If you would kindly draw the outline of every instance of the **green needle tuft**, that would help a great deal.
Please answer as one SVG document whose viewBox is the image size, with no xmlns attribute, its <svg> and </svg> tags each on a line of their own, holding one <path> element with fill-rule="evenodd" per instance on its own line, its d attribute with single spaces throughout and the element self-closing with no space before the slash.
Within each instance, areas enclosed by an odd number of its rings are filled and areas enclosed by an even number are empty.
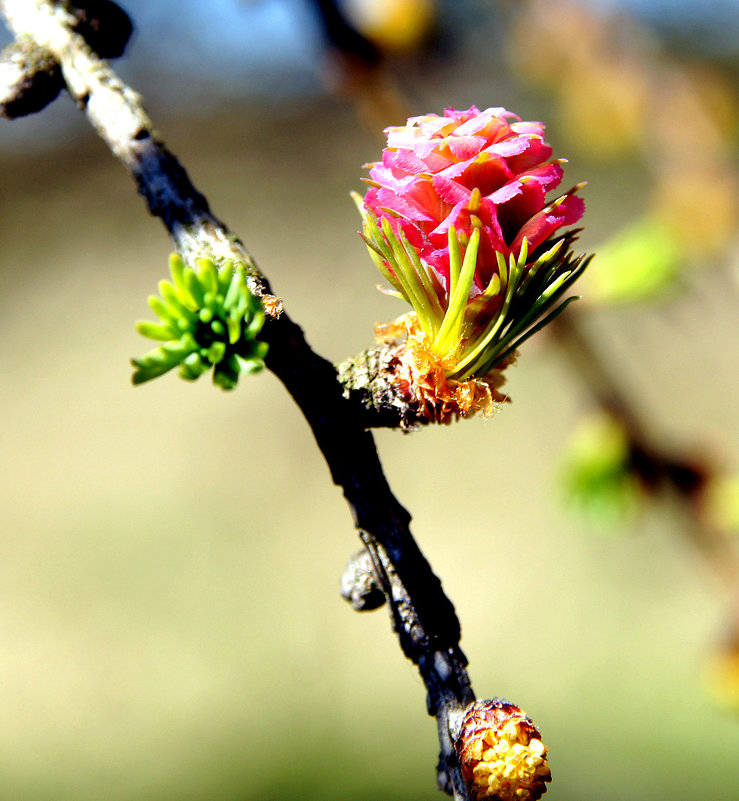
<svg viewBox="0 0 739 801">
<path fill-rule="evenodd" d="M 243 266 L 228 262 L 219 269 L 211 259 L 201 258 L 196 260 L 197 270 L 185 265 L 179 255 L 173 253 L 169 259 L 172 282 L 164 280 L 159 283 L 160 296 L 149 296 L 149 305 L 162 322 L 139 321 L 136 327 L 141 335 L 164 343 L 139 358 L 130 360 L 135 369 L 132 379 L 134 384 L 141 384 L 178 367 L 180 377 L 193 381 L 212 369 L 214 383 L 224 389 L 234 389 L 241 373 L 252 373 L 262 369 L 268 345 L 256 340 L 264 321 L 264 311 L 258 298 L 249 291 Z"/>
</svg>

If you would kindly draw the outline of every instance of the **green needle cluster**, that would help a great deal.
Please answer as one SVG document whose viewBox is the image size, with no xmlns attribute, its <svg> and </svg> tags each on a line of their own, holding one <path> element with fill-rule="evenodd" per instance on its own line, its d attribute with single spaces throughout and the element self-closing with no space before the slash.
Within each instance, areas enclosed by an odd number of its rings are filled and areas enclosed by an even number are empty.
<svg viewBox="0 0 739 801">
<path fill-rule="evenodd" d="M 564 295 L 587 267 L 591 256 L 574 256 L 569 248 L 577 232 L 573 231 L 543 244 L 547 249 L 537 258 L 529 261 L 529 247 L 525 236 L 518 257 L 511 254 L 508 259 L 496 251 L 497 267 L 482 294 L 472 294 L 477 265 L 481 226 L 478 219 L 472 214 L 473 231 L 469 238 L 450 225 L 448 236 L 450 263 L 448 288 L 444 289 L 433 268 L 421 259 L 402 231 L 395 232 L 387 218 L 378 219 L 370 210 L 364 208 L 360 196 L 354 198 L 363 220 L 362 237 L 375 264 L 394 290 L 389 292 L 411 304 L 434 352 L 445 362 L 447 377 L 460 380 L 484 376 L 511 355 L 521 344 L 560 314 L 577 296 L 562 299 Z"/>
<path fill-rule="evenodd" d="M 147 301 L 161 322 L 139 321 L 136 326 L 141 335 L 164 343 L 132 362 L 134 367 L 133 384 L 142 384 L 179 366 L 179 376 L 187 380 L 194 380 L 212 368 L 214 383 L 224 389 L 235 388 L 240 373 L 256 372 L 262 368 L 268 345 L 256 340 L 264 321 L 264 311 L 258 298 L 248 289 L 243 266 L 227 262 L 219 268 L 208 258 L 196 259 L 197 270 L 185 265 L 179 255 L 172 254 L 169 261 L 172 281 L 161 280 L 159 284 L 160 296 L 151 295 Z"/>
<path fill-rule="evenodd" d="M 532 263 L 528 263 L 528 242 L 524 238 L 518 259 L 511 254 L 507 262 L 501 253 L 497 253 L 498 273 L 493 276 L 488 287 L 477 300 L 473 299 L 465 311 L 465 320 L 469 333 L 462 342 L 457 363 L 451 376 L 461 380 L 476 376 L 483 376 L 514 353 L 526 340 L 543 328 L 565 310 L 579 296 L 571 296 L 563 300 L 563 296 L 587 267 L 593 256 L 576 256 L 568 249 L 573 234 L 568 234 L 554 241 L 547 250 Z M 474 308 L 476 303 L 483 305 L 488 298 L 499 298 L 501 302 L 491 317 L 481 326 L 476 319 Z"/>
</svg>

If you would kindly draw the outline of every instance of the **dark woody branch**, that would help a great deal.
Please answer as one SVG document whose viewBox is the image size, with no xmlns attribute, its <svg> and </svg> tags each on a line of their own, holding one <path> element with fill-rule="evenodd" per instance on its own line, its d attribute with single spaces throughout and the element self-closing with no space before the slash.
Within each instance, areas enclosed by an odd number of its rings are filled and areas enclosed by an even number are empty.
<svg viewBox="0 0 739 801">
<path fill-rule="evenodd" d="M 333 481 L 342 488 L 361 538 L 371 558 L 376 579 L 386 597 L 403 652 L 418 666 L 428 691 L 429 712 L 437 718 L 441 744 L 439 785 L 459 801 L 469 798 L 452 744 L 465 706 L 474 699 L 465 666 L 467 661 L 459 648 L 460 628 L 454 609 L 409 530 L 410 515 L 395 498 L 388 485 L 360 404 L 347 400 L 333 365 L 312 351 L 299 327 L 290 319 L 242 243 L 211 212 L 204 196 L 196 190 L 183 168 L 159 140 L 137 94 L 125 85 L 74 29 L 76 21 L 67 4 L 55 4 L 46 0 L 0 0 L 0 8 L 16 38 L 25 37 L 60 66 L 66 89 L 134 179 L 151 213 L 163 221 L 178 252 L 187 263 L 202 255 L 217 261 L 234 260 L 246 265 L 250 289 L 262 298 L 268 317 L 260 337 L 270 345 L 266 364 L 283 383 L 305 416 L 326 459 Z"/>
</svg>

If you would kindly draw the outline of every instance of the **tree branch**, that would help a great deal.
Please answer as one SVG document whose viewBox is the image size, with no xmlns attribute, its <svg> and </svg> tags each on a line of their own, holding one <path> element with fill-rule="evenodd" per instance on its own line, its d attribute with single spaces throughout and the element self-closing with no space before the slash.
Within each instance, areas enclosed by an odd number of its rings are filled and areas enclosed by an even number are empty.
<svg viewBox="0 0 739 801">
<path fill-rule="evenodd" d="M 57 97 L 64 85 L 59 66 L 53 56 L 29 37 L 21 37 L 5 48 L 0 55 L 0 116 L 9 119 L 14 119 L 40 111 Z"/>
<path fill-rule="evenodd" d="M 204 196 L 196 190 L 183 168 L 158 139 L 136 93 L 120 81 L 111 68 L 94 53 L 80 35 L 73 33 L 74 19 L 65 9 L 46 0 L 0 0 L 0 8 L 16 37 L 29 36 L 61 65 L 67 90 L 118 159 L 128 168 L 151 213 L 162 220 L 183 260 L 191 263 L 195 256 L 235 260 L 246 264 L 251 289 L 262 298 L 269 316 L 260 337 L 270 345 L 266 365 L 281 380 L 302 411 L 327 462 L 333 481 L 342 488 L 361 538 L 371 556 L 378 582 L 387 598 L 403 652 L 417 665 L 428 690 L 428 711 L 437 718 L 441 747 L 438 784 L 458 801 L 466 801 L 468 795 L 453 746 L 464 707 L 474 699 L 463 654 L 459 648 L 460 628 L 454 609 L 409 531 L 410 515 L 395 498 L 386 481 L 371 434 L 364 427 L 361 406 L 346 399 L 333 366 L 310 349 L 301 330 L 281 309 L 281 304 L 242 243 L 211 212 Z"/>
</svg>

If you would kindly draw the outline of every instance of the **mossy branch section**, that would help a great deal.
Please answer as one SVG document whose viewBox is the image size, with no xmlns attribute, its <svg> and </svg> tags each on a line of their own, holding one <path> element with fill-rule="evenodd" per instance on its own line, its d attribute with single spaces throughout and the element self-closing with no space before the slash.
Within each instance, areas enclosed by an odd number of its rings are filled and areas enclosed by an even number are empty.
<svg viewBox="0 0 739 801">
<path fill-rule="evenodd" d="M 402 393 L 395 379 L 396 370 L 399 364 L 394 346 L 385 344 L 366 350 L 354 357 L 348 359 L 336 366 L 338 380 L 344 389 L 344 396 L 362 408 L 362 422 L 367 427 L 378 427 L 399 428 L 408 431 L 431 422 L 428 416 L 422 414 L 422 410 L 419 404 Z"/>
</svg>

